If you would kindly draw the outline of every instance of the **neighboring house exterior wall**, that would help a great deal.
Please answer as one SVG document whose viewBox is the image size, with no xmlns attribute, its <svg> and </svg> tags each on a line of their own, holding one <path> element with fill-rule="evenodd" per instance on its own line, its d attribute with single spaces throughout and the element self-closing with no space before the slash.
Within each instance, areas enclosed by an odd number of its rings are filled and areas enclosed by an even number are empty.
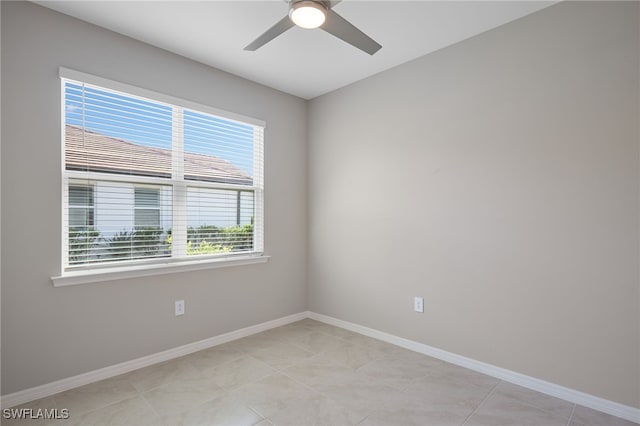
<svg viewBox="0 0 640 426">
<path fill-rule="evenodd" d="M 248 191 L 241 191 L 238 196 L 238 191 L 224 190 L 217 190 L 201 188 L 188 188 L 187 193 L 187 206 L 188 210 L 187 221 L 187 226 L 192 227 L 197 227 L 205 225 L 213 225 L 219 227 L 226 227 L 230 226 L 251 224 L 253 215 L 253 193 Z M 202 200 L 216 200 L 216 204 L 203 203 Z"/>
<path fill-rule="evenodd" d="M 159 196 L 157 208 L 159 214 L 156 223 L 148 218 L 144 224 L 140 223 L 140 219 L 136 220 L 137 208 L 142 208 L 142 206 L 136 206 L 135 193 L 135 185 L 121 182 L 96 182 L 94 186 L 95 194 L 95 228 L 105 237 L 111 236 L 120 231 L 134 229 L 138 221 L 138 226 L 153 227 L 159 227 L 166 230 L 170 228 L 172 223 L 171 198 L 171 187 L 158 188 Z M 113 200 L 116 196 L 119 202 L 114 205 Z M 149 205 L 144 207 L 148 209 Z"/>
<path fill-rule="evenodd" d="M 82 182 L 70 183 L 70 187 L 83 188 L 90 193 L 94 205 L 81 207 L 70 205 L 70 209 L 92 209 L 87 220 L 87 214 L 72 214 L 69 226 L 73 228 L 84 226 L 91 226 L 105 238 L 109 238 L 122 231 L 129 231 L 138 227 L 158 227 L 167 230 L 171 229 L 173 216 L 171 199 L 172 191 L 170 186 L 159 187 L 139 186 L 130 183 L 97 181 L 92 183 Z M 195 228 L 202 226 L 214 226 L 222 228 L 233 226 L 251 224 L 253 219 L 253 192 L 246 191 L 218 190 L 200 188 L 188 188 L 187 193 L 187 226 Z M 136 198 L 136 190 L 141 188 L 153 192 L 158 191 L 157 203 L 141 203 Z M 215 203 L 206 203 L 201 200 L 215 200 Z M 115 198 L 118 202 L 114 203 Z"/>
</svg>

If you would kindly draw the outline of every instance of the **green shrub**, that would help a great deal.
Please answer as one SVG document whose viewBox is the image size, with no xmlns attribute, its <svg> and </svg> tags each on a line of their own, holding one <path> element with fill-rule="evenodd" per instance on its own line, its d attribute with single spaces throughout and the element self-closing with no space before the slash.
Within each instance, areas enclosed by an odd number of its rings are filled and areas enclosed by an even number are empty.
<svg viewBox="0 0 640 426">
<path fill-rule="evenodd" d="M 100 232 L 91 227 L 75 227 L 69 229 L 69 243 L 68 252 L 70 265 L 88 263 L 95 254 L 94 250 L 100 239 Z"/>
<path fill-rule="evenodd" d="M 232 226 L 223 229 L 221 234 L 222 244 L 231 247 L 232 251 L 242 251 L 251 250 L 253 247 L 253 224 L 248 224 L 243 226 Z"/>
<path fill-rule="evenodd" d="M 187 241 L 187 255 L 198 255 L 209 254 L 226 253 L 231 251 L 232 248 L 223 246 L 220 244 L 214 245 L 207 241 L 203 240 L 194 248 L 191 241 Z"/>
<path fill-rule="evenodd" d="M 106 254 L 103 259 L 106 260 L 114 260 L 135 259 L 168 255 L 167 244 L 161 239 L 164 233 L 163 229 L 155 227 L 151 228 L 142 228 L 130 231 L 124 230 L 120 231 L 111 238 L 105 239 L 106 245 Z"/>
<path fill-rule="evenodd" d="M 249 224 L 242 226 L 233 226 L 222 228 L 212 225 L 203 225 L 196 228 L 190 226 L 187 230 L 187 255 L 213 254 L 252 250 L 253 246 L 253 224 Z M 167 250 L 171 252 L 172 239 L 171 230 L 168 230 L 165 242 L 167 246 Z"/>
</svg>

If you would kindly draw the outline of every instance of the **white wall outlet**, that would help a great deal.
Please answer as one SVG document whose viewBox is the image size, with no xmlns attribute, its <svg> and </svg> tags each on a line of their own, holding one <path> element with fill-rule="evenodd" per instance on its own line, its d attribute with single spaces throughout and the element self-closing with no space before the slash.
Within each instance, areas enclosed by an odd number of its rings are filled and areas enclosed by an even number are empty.
<svg viewBox="0 0 640 426">
<path fill-rule="evenodd" d="M 176 300 L 175 303 L 175 316 L 185 315 L 185 304 L 184 300 Z"/>
<path fill-rule="evenodd" d="M 424 311 L 424 301 L 423 297 L 414 297 L 414 311 L 416 312 L 423 313 Z"/>
</svg>

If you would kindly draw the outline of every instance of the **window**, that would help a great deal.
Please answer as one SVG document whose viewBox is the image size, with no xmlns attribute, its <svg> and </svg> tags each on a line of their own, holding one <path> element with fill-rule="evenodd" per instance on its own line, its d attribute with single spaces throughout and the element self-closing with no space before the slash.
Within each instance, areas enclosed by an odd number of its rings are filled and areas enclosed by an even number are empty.
<svg viewBox="0 0 640 426">
<path fill-rule="evenodd" d="M 137 187 L 135 189 L 135 212 L 134 225 L 136 229 L 153 228 L 161 228 L 160 217 L 160 190 L 158 189 Z"/>
<path fill-rule="evenodd" d="M 97 238 L 97 233 L 93 227 L 95 214 L 94 201 L 94 190 L 92 185 L 78 184 L 70 183 L 68 187 L 68 227 L 69 231 L 68 252 L 69 265 L 87 263 L 92 253 L 88 248 L 92 246 L 92 242 Z"/>
<path fill-rule="evenodd" d="M 69 228 L 84 228 L 93 227 L 94 223 L 94 208 L 93 187 L 85 185 L 74 185 L 70 183 L 68 192 L 69 212 Z"/>
<path fill-rule="evenodd" d="M 178 99 L 71 71 L 61 69 L 63 101 L 64 190 L 63 241 L 64 271 L 165 262 L 262 254 L 263 248 L 263 123 Z"/>
</svg>

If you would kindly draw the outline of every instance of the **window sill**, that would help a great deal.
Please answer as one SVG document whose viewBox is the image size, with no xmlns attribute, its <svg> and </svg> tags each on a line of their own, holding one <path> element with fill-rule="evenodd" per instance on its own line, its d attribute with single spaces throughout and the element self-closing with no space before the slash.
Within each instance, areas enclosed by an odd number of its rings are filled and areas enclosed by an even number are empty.
<svg viewBox="0 0 640 426">
<path fill-rule="evenodd" d="M 65 272 L 59 276 L 50 277 L 54 287 L 59 287 L 140 277 L 218 268 L 239 266 L 269 262 L 270 256 L 258 255 L 237 257 L 217 259 L 208 259 L 158 264 L 143 265 L 109 268 Z"/>
</svg>

